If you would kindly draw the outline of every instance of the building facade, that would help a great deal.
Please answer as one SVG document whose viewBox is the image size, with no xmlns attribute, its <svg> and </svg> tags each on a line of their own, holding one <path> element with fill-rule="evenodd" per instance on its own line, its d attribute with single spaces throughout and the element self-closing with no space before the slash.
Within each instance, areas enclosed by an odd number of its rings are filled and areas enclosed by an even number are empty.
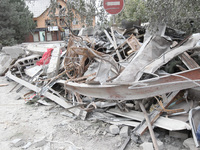
<svg viewBox="0 0 200 150">
<path fill-rule="evenodd" d="M 69 30 L 66 26 L 64 22 L 58 17 L 59 15 L 59 11 L 57 8 L 55 14 L 55 18 L 56 18 L 52 26 L 51 20 L 49 16 L 50 6 L 51 3 L 50 0 L 35 0 L 33 1 L 26 1 L 26 3 L 29 8 L 29 9 L 33 14 L 33 19 L 36 24 L 36 29 L 32 32 L 26 37 L 26 42 L 30 42 L 49 41 L 56 41 L 63 40 L 66 35 L 69 34 Z M 71 25 L 72 29 L 75 33 L 79 33 L 78 32 L 81 28 L 86 26 L 82 21 L 81 23 L 81 19 L 80 15 L 73 10 L 74 18 Z M 66 7 L 66 1 L 64 0 L 57 0 L 60 9 Z M 95 17 L 94 15 L 92 25 L 94 28 L 95 24 Z"/>
</svg>

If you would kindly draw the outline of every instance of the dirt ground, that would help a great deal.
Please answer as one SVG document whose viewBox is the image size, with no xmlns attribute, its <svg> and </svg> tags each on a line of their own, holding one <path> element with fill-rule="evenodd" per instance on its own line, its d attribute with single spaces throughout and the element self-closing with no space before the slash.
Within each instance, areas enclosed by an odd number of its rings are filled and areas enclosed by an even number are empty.
<svg viewBox="0 0 200 150">
<path fill-rule="evenodd" d="M 19 85 L 12 91 L 13 87 L 18 83 L 11 81 L 7 81 L 6 77 L 0 77 L 0 84 L 9 84 L 6 86 L 0 87 L 0 150 L 19 150 L 23 149 L 36 150 L 100 150 L 114 150 L 119 149 L 125 140 L 118 135 L 113 135 L 108 132 L 108 127 L 109 125 L 101 121 L 93 120 L 88 121 L 84 121 L 71 117 L 69 113 L 59 106 L 52 102 L 49 102 L 50 106 L 46 106 L 39 104 L 25 104 L 25 100 L 21 97 L 26 93 L 30 91 L 26 88 L 24 88 L 18 93 L 15 91 L 21 86 Z M 177 139 L 169 138 L 169 136 L 159 131 L 156 135 L 159 136 L 164 143 L 164 149 L 177 150 L 186 150 L 182 144 L 183 140 Z M 126 150 L 139 150 L 139 144 L 135 144 L 132 140 L 129 144 Z M 151 136 L 145 134 L 143 138 L 149 137 Z M 21 142 L 13 142 L 19 139 Z"/>
<path fill-rule="evenodd" d="M 20 149 L 29 142 L 33 144 L 27 149 L 56 150 L 62 150 L 66 149 L 77 150 L 81 149 L 88 150 L 103 150 L 105 149 L 110 150 L 117 149 L 121 143 L 121 139 L 119 135 L 115 136 L 108 134 L 105 135 L 104 131 L 106 130 L 106 124 L 102 122 L 92 121 L 84 121 L 73 118 L 66 116 L 69 115 L 64 109 L 53 103 L 50 102 L 51 106 L 38 105 L 34 104 L 31 105 L 25 104 L 25 100 L 23 98 L 16 100 L 21 96 L 30 91 L 24 87 L 18 94 L 16 91 L 20 86 L 19 84 L 11 93 L 12 88 L 17 84 L 14 81 L 8 82 L 5 77 L 0 77 L 0 84 L 9 84 L 6 86 L 0 87 L 0 150 L 16 150 Z M 22 139 L 22 146 L 17 147 L 13 145 L 12 141 L 17 139 Z M 49 141 L 38 145 L 38 142 L 34 143 L 36 141 Z"/>
</svg>

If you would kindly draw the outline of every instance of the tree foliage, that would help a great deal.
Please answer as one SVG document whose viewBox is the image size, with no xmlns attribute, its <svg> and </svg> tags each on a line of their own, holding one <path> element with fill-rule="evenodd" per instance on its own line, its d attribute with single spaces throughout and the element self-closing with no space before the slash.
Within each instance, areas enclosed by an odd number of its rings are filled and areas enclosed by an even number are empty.
<svg viewBox="0 0 200 150">
<path fill-rule="evenodd" d="M 34 23 L 32 19 L 33 16 L 32 15 L 26 6 L 24 1 L 22 0 L 0 0 L 0 43 L 5 46 L 8 45 L 12 45 L 14 44 L 23 42 L 25 37 L 30 30 L 34 28 Z"/>
<path fill-rule="evenodd" d="M 107 18 L 107 14 L 105 11 L 103 7 L 103 1 L 89 0 L 69 0 L 65 1 L 66 5 L 67 6 L 61 9 L 59 8 L 59 4 L 57 1 L 53 0 L 51 0 L 51 3 L 49 15 L 52 21 L 53 20 L 57 17 L 55 15 L 56 9 L 59 9 L 59 18 L 62 20 L 64 20 L 67 26 L 67 27 L 71 28 L 72 21 L 76 18 L 76 15 L 79 15 L 81 19 L 81 22 L 85 24 L 87 26 L 92 26 L 93 21 L 93 17 L 95 16 L 99 18 L 98 24 L 100 25 L 109 23 L 108 22 Z M 74 12 L 75 10 L 75 14 Z"/>
<path fill-rule="evenodd" d="M 142 0 L 126 0 L 125 3 L 124 10 L 116 16 L 116 19 L 117 23 L 118 23 L 125 19 L 125 20 L 134 21 L 139 21 L 143 22 L 147 21 L 147 14 L 146 5 L 146 1 Z"/>
<path fill-rule="evenodd" d="M 187 32 L 189 33 L 194 32 L 199 32 L 200 30 L 199 28 L 200 24 L 200 15 L 199 17 L 200 11 L 200 1 L 194 0 L 169 0 L 165 1 L 161 0 L 148 0 L 147 3 L 146 8 L 148 11 L 148 15 L 149 21 L 153 27 L 154 26 L 160 23 L 164 23 L 171 27 L 186 31 Z"/>
<path fill-rule="evenodd" d="M 165 0 L 167 1 L 161 0 L 126 0 L 125 3 L 125 7 L 123 12 L 118 15 L 117 16 L 117 21 L 119 22 L 123 19 L 134 21 L 139 20 L 142 22 L 147 22 L 147 20 L 150 24 L 150 28 L 156 28 L 154 27 L 160 24 L 167 24 L 167 26 L 185 31 L 189 33 L 194 32 L 200 32 L 200 15 L 199 17 L 200 11 L 200 1 L 194 0 Z"/>
</svg>

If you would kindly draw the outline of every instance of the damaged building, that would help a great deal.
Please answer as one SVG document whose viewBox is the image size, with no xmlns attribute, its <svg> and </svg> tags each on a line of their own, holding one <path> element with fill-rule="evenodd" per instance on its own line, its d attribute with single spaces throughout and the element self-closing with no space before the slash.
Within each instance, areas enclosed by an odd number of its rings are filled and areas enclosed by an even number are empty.
<svg viewBox="0 0 200 150">
<path fill-rule="evenodd" d="M 199 112 L 200 60 L 200 34 L 185 35 L 184 33 L 173 30 L 164 25 L 159 27 L 157 32 L 152 35 L 147 30 L 144 36 L 140 33 L 145 30 L 143 27 L 136 26 L 128 30 L 116 27 L 112 27 L 104 30 L 98 30 L 91 28 L 83 30 L 78 35 L 70 34 L 68 38 L 68 42 L 38 43 L 25 43 L 16 47 L 3 47 L 1 64 L 5 67 L 0 73 L 20 84 L 17 91 L 20 91 L 24 86 L 32 91 L 24 95 L 26 103 L 39 102 L 44 96 L 61 106 L 74 115 L 83 120 L 87 119 L 89 114 L 95 115 L 95 111 L 101 109 L 101 112 L 110 114 L 116 117 L 95 117 L 110 124 L 119 126 L 124 125 L 133 129 L 128 132 L 128 139 L 124 149 L 129 140 L 144 134 L 148 128 L 153 143 L 154 149 L 160 149 L 153 130 L 156 127 L 171 131 L 179 131 L 186 130 L 191 131 L 196 147 L 199 147 Z M 21 49 L 12 54 L 16 48 Z M 10 61 L 4 62 L 9 59 Z"/>
</svg>

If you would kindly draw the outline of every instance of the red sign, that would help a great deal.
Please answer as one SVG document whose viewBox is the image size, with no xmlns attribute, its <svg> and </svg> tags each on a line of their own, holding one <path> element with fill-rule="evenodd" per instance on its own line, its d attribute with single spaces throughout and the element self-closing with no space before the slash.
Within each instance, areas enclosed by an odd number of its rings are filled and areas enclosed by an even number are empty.
<svg viewBox="0 0 200 150">
<path fill-rule="evenodd" d="M 113 15 L 113 14 L 117 14 L 121 12 L 124 6 L 124 0 L 104 0 L 103 5 L 104 5 L 104 9 L 109 13 Z"/>
</svg>

